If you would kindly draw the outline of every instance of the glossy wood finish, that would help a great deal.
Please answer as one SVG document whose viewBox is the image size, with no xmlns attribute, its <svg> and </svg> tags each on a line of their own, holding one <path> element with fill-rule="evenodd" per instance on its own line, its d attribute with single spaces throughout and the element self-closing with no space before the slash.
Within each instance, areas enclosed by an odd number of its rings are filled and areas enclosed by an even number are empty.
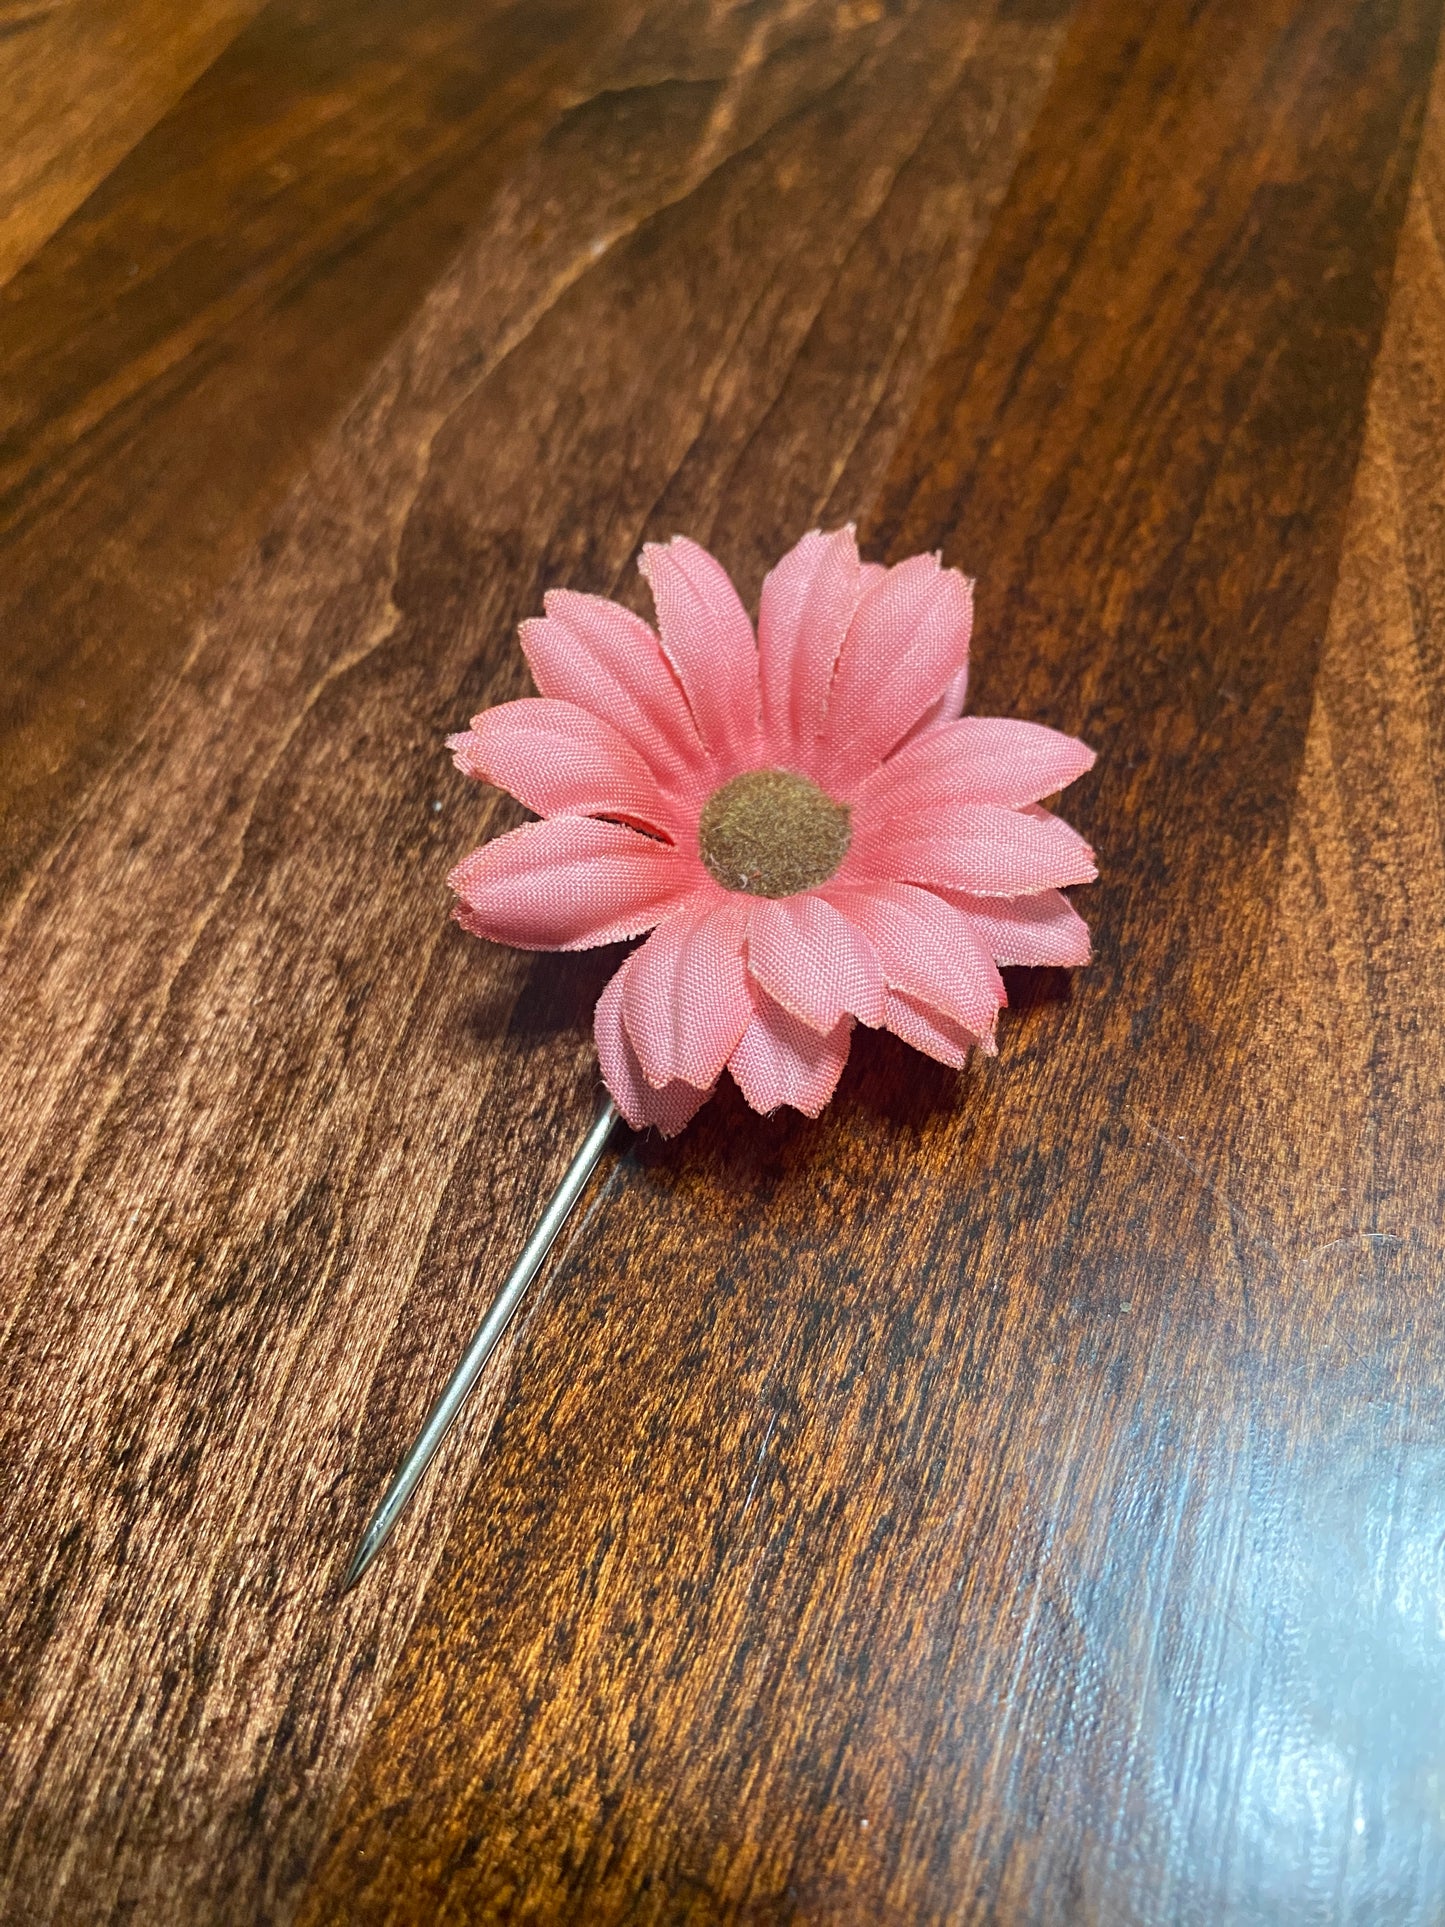
<svg viewBox="0 0 1445 1927">
<path fill-rule="evenodd" d="M 331 83 L 366 129 L 377 61 L 408 101 L 455 99 L 485 198 L 405 251 L 406 196 L 369 198 L 370 280 L 337 269 L 273 362 L 286 278 L 195 393 L 159 394 L 45 496 L 44 436 L 81 450 L 66 397 L 134 365 L 81 212 L 14 281 L 16 343 L 47 375 L 14 442 L 36 509 L 3 539 L 0 581 L 39 582 L 96 500 L 121 530 L 107 564 L 132 596 L 100 680 L 64 599 L 30 595 L 15 716 L 40 749 L 8 794 L 19 841 L 1 947 L 0 1089 L 10 1294 L 0 1379 L 7 1465 L 1 1894 L 14 1921 L 1432 1921 L 1445 1877 L 1438 1795 L 1445 1666 L 1439 1619 L 1445 1314 L 1440 1313 L 1441 656 L 1445 579 L 1445 110 L 1432 1 L 1166 5 L 687 8 L 484 17 L 492 53 L 378 4 L 365 31 L 330 15 Z M 629 560 L 642 537 L 682 527 L 714 543 L 749 587 L 798 528 L 851 514 L 885 555 L 935 543 L 981 577 L 975 704 L 1081 729 L 1104 753 L 1072 811 L 1104 852 L 1096 966 L 1073 982 L 1016 972 L 1000 1060 L 957 1077 L 867 1038 L 823 1121 L 755 1120 L 725 1096 L 681 1140 L 617 1158 L 383 1566 L 344 1603 L 334 1593 L 351 1535 L 592 1106 L 587 1013 L 612 961 L 485 952 L 443 920 L 448 858 L 515 814 L 455 780 L 434 748 L 447 725 L 523 684 L 511 630 L 552 580 L 636 595 Z M 207 428 L 261 406 L 269 366 L 327 375 L 283 455 L 222 469 L 241 526 L 214 561 L 191 532 L 147 550 L 147 472 L 194 470 Z M 138 151 L 199 236 L 214 204 L 183 194 L 189 94 Z M 345 201 L 319 135 L 311 198 L 278 219 L 315 260 L 313 207 Z M 129 682 L 128 706 L 83 754 L 76 704 Z M 196 341 L 229 340 L 225 299 L 195 297 Z M 90 344 L 66 357 L 54 317 L 93 303 Z M 213 69 L 281 39 L 273 5 Z M 112 243 L 144 229 L 143 200 L 114 190 Z"/>
<path fill-rule="evenodd" d="M 553 0 L 512 8 L 430 0 L 400 10 L 391 0 L 268 5 L 33 262 L 0 291 L 0 631 L 0 893 L 13 893 L 30 858 L 68 822 L 80 794 L 136 736 L 158 685 L 187 651 L 206 608 L 262 534 L 316 445 L 480 218 L 513 160 L 561 110 L 581 64 L 620 22 L 608 9 Z"/>
<path fill-rule="evenodd" d="M 43 0 L 11 0 L 0 12 L 0 99 L 5 105 L 5 136 L 0 151 L 0 284 L 16 271 L 205 70 L 257 9 L 261 0 L 202 0 L 202 4 L 176 4 L 176 0 L 122 0 L 116 5 L 89 8 Z"/>
</svg>

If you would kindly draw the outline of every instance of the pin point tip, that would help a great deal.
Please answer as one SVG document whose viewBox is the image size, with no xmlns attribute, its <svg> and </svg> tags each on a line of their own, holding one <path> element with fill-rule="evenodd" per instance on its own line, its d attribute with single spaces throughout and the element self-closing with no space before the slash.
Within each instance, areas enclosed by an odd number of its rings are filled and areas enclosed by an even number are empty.
<svg viewBox="0 0 1445 1927">
<path fill-rule="evenodd" d="M 372 1544 L 368 1534 L 356 1548 L 342 1581 L 340 1590 L 342 1596 L 348 1594 L 357 1584 L 369 1567 L 378 1548 Z"/>
</svg>

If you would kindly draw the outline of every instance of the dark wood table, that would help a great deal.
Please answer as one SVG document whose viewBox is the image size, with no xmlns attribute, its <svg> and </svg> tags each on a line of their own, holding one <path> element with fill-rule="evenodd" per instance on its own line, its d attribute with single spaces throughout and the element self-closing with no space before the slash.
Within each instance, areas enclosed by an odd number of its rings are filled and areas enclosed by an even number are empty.
<svg viewBox="0 0 1445 1927">
<path fill-rule="evenodd" d="M 4 1259 L 0 1362 L 0 1910 L 6 1923 L 966 1922 L 1412 1925 L 1445 1919 L 1445 94 L 1438 0 L 407 0 L 120 0 L 106 7 L 0 8 L 0 1118 Z M 631 1142 L 613 1156 L 383 1561 L 344 1599 L 338 1582 L 361 1522 L 593 1112 L 598 1084 L 588 1016 L 618 954 L 532 957 L 477 944 L 447 920 L 448 865 L 520 812 L 451 770 L 442 735 L 527 685 L 514 631 L 553 583 L 638 599 L 641 540 L 682 530 L 715 547 L 746 591 L 802 530 L 852 519 L 878 559 L 934 547 L 980 580 L 972 708 L 1050 721 L 1100 748 L 1068 811 L 1101 852 L 1088 971 L 1012 973 L 999 1057 L 956 1075 L 866 1033 L 826 1114 L 757 1119 L 724 1093 L 680 1140 Z"/>
</svg>

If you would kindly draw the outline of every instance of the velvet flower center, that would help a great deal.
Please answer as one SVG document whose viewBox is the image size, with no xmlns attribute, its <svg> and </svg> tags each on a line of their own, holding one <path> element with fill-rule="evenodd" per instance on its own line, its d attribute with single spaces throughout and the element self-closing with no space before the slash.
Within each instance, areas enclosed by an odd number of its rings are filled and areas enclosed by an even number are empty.
<svg viewBox="0 0 1445 1927">
<path fill-rule="evenodd" d="M 699 818 L 699 852 L 708 871 L 725 889 L 773 899 L 790 896 L 825 882 L 835 874 L 846 855 L 851 837 L 851 812 L 802 775 L 779 769 L 760 769 L 734 777 L 710 796 Z"/>
</svg>

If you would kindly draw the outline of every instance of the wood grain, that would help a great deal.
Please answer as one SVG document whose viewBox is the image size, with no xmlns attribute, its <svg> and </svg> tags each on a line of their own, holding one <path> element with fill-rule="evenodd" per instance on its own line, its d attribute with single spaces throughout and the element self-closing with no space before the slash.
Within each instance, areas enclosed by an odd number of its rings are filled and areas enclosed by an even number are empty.
<svg viewBox="0 0 1445 1927">
<path fill-rule="evenodd" d="M 0 1918 L 15 1923 L 582 1920 L 1433 1923 L 1442 1885 L 1441 1396 L 1442 610 L 1445 606 L 1445 80 L 1414 159 L 1439 24 L 1431 4 L 980 5 L 407 9 L 269 6 L 0 296 L 8 425 L 0 575 L 8 892 L 0 941 L 1 1459 Z M 718 1104 L 675 1146 L 640 1145 L 613 1165 L 382 1569 L 344 1605 L 333 1590 L 356 1525 L 591 1109 L 590 1003 L 613 960 L 488 953 L 447 927 L 441 878 L 455 853 L 513 817 L 447 771 L 440 733 L 521 681 L 511 630 L 553 579 L 633 595 L 636 542 L 680 526 L 714 541 L 748 586 L 798 528 L 853 513 L 891 553 L 935 541 L 982 577 L 975 704 L 1081 728 L 1105 754 L 1073 810 L 1104 851 L 1096 967 L 1073 982 L 1016 974 L 1002 1060 L 956 1079 L 873 1038 L 819 1126 Z"/>
<path fill-rule="evenodd" d="M 0 101 L 4 101 L 4 139 L 0 146 L 0 286 L 22 265 L 195 80 L 257 10 L 262 0 L 190 0 L 125 0 L 103 7 L 79 5 L 75 0 L 8 0 L 0 9 Z"/>
<path fill-rule="evenodd" d="M 24 871 L 0 944 L 9 1025 L 0 1041 L 10 1305 L 0 1365 L 5 1453 L 24 1481 L 4 1524 L 3 1904 L 17 1920 L 285 1918 L 458 1504 L 458 1477 L 507 1379 L 505 1359 L 388 1561 L 385 1586 L 334 1599 L 348 1538 L 503 1257 L 513 1249 L 591 1109 L 595 1077 L 586 1023 L 607 959 L 546 966 L 468 945 L 446 921 L 442 877 L 455 850 L 509 817 L 449 776 L 440 736 L 490 696 L 522 686 L 512 629 L 553 579 L 606 588 L 623 577 L 641 536 L 686 520 L 755 574 L 779 536 L 876 488 L 1046 88 L 1065 24 L 1045 11 L 922 3 L 890 11 L 784 4 L 754 11 L 674 6 L 616 21 L 564 115 L 513 167 L 456 258 L 209 617 L 127 753 L 94 782 L 62 839 Z M 49 674 L 63 689 L 78 672 L 60 646 Z"/>
<path fill-rule="evenodd" d="M 1438 1768 L 1441 1323 L 1433 1017 L 1440 990 L 1439 723 L 1441 528 L 1438 144 L 1417 188 L 1357 493 L 1351 483 L 1438 21 L 1430 10 L 1086 7 L 871 525 L 894 553 L 934 540 L 982 573 L 978 703 L 1079 726 L 1107 751 L 1080 811 L 1105 853 L 1098 966 L 1074 987 L 1030 986 L 999 1063 L 954 1084 L 881 1045 L 864 1051 L 823 1123 L 755 1125 L 722 1103 L 675 1147 L 628 1158 L 532 1323 L 481 1474 L 459 1519 L 301 1913 L 306 1923 L 534 1920 L 1433 1921 L 1439 1898 Z"/>
<path fill-rule="evenodd" d="M 1251 1430 L 1241 1455 L 1251 1490 L 1217 1670 L 1255 1701 L 1251 1757 L 1232 1827 L 1241 1847 L 1214 1890 L 1239 1918 L 1305 1913 L 1410 1921 L 1434 1918 L 1445 1879 L 1445 1845 L 1431 1796 L 1445 1708 L 1439 1621 L 1432 1616 L 1441 1581 L 1442 1405 L 1440 1281 L 1445 1270 L 1439 1146 L 1445 1073 L 1445 859 L 1441 829 L 1445 694 L 1445 447 L 1436 428 L 1445 400 L 1445 90 L 1438 75 L 1400 252 L 1270 938 L 1261 962 L 1258 1027 L 1240 1071 L 1235 1126 L 1218 1162 L 1200 1173 L 1222 1190 L 1273 1296 L 1253 1306 Z M 1180 1115 L 1173 1133 L 1190 1156 L 1189 1122 Z"/>
<path fill-rule="evenodd" d="M 70 821 L 92 782 L 132 740 L 163 679 L 177 671 L 205 609 L 264 532 L 310 455 L 478 222 L 512 162 L 564 110 L 582 64 L 632 21 L 629 9 L 552 0 L 524 6 L 466 0 L 273 0 L 22 274 L 0 293 L 0 791 L 0 896 L 14 893 L 31 858 Z"/>
</svg>

